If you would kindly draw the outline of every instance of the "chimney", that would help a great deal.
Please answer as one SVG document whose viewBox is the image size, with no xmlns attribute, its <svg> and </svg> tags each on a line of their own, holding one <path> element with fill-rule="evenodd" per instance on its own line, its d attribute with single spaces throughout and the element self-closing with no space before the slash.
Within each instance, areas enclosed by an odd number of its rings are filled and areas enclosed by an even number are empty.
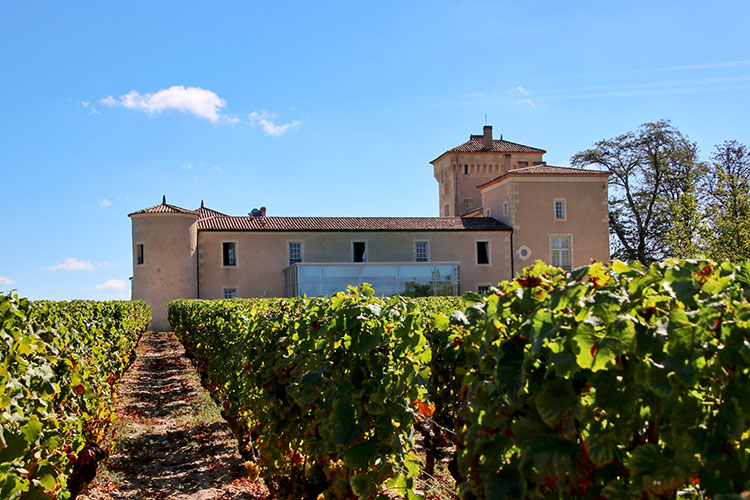
<svg viewBox="0 0 750 500">
<path fill-rule="evenodd" d="M 493 148 L 492 130 L 492 126 L 486 125 L 483 128 L 483 142 L 484 150 L 491 151 Z"/>
<path fill-rule="evenodd" d="M 502 174 L 506 173 L 511 170 L 512 164 L 512 155 L 509 153 L 505 153 L 503 159 Z"/>
<path fill-rule="evenodd" d="M 266 206 L 265 208 L 264 206 L 260 208 L 261 216 L 265 217 L 266 215 Z"/>
</svg>

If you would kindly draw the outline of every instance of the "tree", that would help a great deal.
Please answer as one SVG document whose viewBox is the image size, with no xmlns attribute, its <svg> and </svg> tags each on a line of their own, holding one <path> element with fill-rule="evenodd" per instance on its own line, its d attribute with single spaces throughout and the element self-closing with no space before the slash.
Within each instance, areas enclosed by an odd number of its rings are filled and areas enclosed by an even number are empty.
<svg viewBox="0 0 750 500">
<path fill-rule="evenodd" d="M 613 257 L 639 261 L 645 264 L 676 254 L 693 253 L 701 244 L 699 228 L 703 218 L 700 199 L 700 184 L 705 177 L 705 166 L 698 159 L 698 147 L 667 121 L 642 124 L 638 130 L 595 143 L 594 148 L 576 154 L 570 161 L 575 166 L 595 165 L 611 171 L 610 183 L 609 218 Z"/>
<path fill-rule="evenodd" d="M 750 152 L 747 147 L 736 141 L 728 141 L 716 146 L 711 158 L 711 162 L 708 216 L 712 230 L 707 252 L 713 259 L 725 259 L 736 261 L 750 258 L 750 180 Z"/>
</svg>

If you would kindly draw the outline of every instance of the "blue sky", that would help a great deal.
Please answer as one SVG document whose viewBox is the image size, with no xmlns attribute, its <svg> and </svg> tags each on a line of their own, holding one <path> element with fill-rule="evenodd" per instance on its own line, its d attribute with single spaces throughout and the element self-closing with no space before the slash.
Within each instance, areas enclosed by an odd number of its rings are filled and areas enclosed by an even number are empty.
<svg viewBox="0 0 750 500">
<path fill-rule="evenodd" d="M 225 213 L 242 216 L 255 207 L 267 206 L 269 215 L 386 216 L 438 216 L 438 192 L 429 161 L 481 131 L 486 116 L 496 136 L 547 150 L 547 163 L 567 166 L 571 156 L 596 142 L 632 130 L 644 122 L 668 119 L 698 144 L 705 159 L 716 144 L 732 138 L 749 145 L 750 85 L 750 3 L 743 1 L 585 1 L 465 2 L 432 0 L 428 2 L 125 2 L 6 2 L 0 8 L 0 163 L 3 209 L 1 213 L 0 290 L 12 290 L 34 299 L 129 298 L 132 269 L 130 212 L 160 203 L 163 193 L 170 203 L 196 209 L 201 203 Z"/>
</svg>

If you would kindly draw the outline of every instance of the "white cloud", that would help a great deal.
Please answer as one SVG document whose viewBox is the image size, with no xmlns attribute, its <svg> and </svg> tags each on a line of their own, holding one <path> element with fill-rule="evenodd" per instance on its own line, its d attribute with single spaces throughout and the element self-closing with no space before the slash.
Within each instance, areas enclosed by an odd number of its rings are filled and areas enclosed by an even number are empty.
<svg viewBox="0 0 750 500">
<path fill-rule="evenodd" d="M 103 198 L 99 200 L 99 205 L 105 207 L 107 207 L 112 206 L 112 202 L 108 199 L 107 198 Z"/>
<path fill-rule="evenodd" d="M 524 95 L 528 95 L 530 93 L 526 89 L 520 86 L 517 86 L 516 89 L 517 90 Z"/>
<path fill-rule="evenodd" d="M 125 281 L 116 279 L 109 279 L 103 283 L 95 285 L 95 289 L 100 290 L 107 290 L 124 291 L 128 285 Z"/>
<path fill-rule="evenodd" d="M 63 262 L 58 262 L 56 265 L 48 267 L 49 270 L 60 270 L 79 271 L 83 271 L 94 270 L 95 266 L 89 261 L 82 261 L 75 258 L 65 258 Z"/>
<path fill-rule="evenodd" d="M 276 118 L 276 114 L 270 114 L 264 111 L 258 112 L 254 111 L 248 115 L 252 124 L 254 125 L 259 124 L 263 130 L 267 135 L 280 136 L 289 130 L 297 127 L 303 122 L 299 121 L 295 121 L 284 124 L 275 124 L 273 120 Z"/>
<path fill-rule="evenodd" d="M 95 114 L 97 115 L 102 113 L 96 109 L 91 103 L 90 101 L 80 101 L 79 104 L 84 108 L 89 110 L 89 114 Z"/>
<path fill-rule="evenodd" d="M 528 104 L 533 108 L 537 107 L 536 106 L 535 102 L 528 98 L 519 100 L 516 101 L 518 105 L 527 104 Z"/>
<path fill-rule="evenodd" d="M 103 105 L 110 106 L 120 106 L 146 112 L 152 115 L 170 109 L 192 114 L 198 117 L 203 118 L 215 123 L 220 121 L 235 123 L 239 121 L 236 117 L 219 113 L 225 106 L 227 102 L 210 90 L 194 87 L 186 87 L 179 85 L 160 90 L 154 93 L 141 94 L 134 89 L 118 98 L 108 96 L 100 100 Z"/>
<path fill-rule="evenodd" d="M 14 284 L 14 280 L 8 277 L 2 276 L 0 276 L 0 285 L 10 285 Z"/>
<path fill-rule="evenodd" d="M 211 170 L 219 173 L 223 172 L 222 168 L 218 165 L 211 165 L 202 161 L 196 164 L 189 162 L 180 165 L 180 168 L 184 170 L 195 171 L 196 173 L 200 171 Z"/>
</svg>

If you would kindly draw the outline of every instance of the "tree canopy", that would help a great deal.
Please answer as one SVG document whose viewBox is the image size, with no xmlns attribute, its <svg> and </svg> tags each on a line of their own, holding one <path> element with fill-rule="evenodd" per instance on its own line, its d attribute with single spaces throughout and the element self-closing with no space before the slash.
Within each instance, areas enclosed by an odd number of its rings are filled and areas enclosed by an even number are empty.
<svg viewBox="0 0 750 500">
<path fill-rule="evenodd" d="M 610 184 L 609 216 L 612 257 L 648 264 L 669 257 L 689 258 L 703 254 L 718 259 L 743 260 L 750 257 L 750 153 L 746 147 L 736 141 L 728 141 L 716 147 L 708 162 L 701 162 L 697 146 L 667 120 L 642 124 L 637 130 L 597 142 L 592 148 L 574 155 L 570 162 L 575 166 L 595 166 L 611 171 Z"/>
</svg>

